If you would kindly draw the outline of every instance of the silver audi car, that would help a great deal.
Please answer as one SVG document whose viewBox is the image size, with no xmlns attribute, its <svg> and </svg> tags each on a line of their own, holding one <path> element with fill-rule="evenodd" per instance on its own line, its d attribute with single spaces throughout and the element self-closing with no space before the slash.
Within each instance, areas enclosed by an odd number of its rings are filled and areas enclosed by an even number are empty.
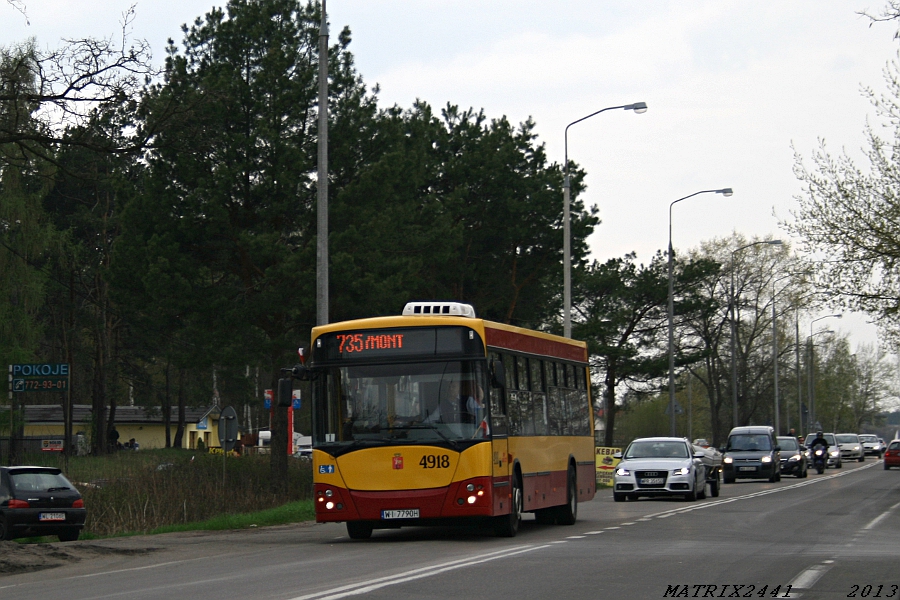
<svg viewBox="0 0 900 600">
<path fill-rule="evenodd" d="M 613 496 L 615 501 L 634 500 L 641 496 L 683 496 L 687 502 L 706 497 L 706 468 L 703 463 L 703 454 L 695 451 L 688 439 L 671 437 L 638 438 L 628 445 L 624 453 L 616 453 L 613 458 L 622 458 L 614 473 L 614 489 Z"/>
</svg>

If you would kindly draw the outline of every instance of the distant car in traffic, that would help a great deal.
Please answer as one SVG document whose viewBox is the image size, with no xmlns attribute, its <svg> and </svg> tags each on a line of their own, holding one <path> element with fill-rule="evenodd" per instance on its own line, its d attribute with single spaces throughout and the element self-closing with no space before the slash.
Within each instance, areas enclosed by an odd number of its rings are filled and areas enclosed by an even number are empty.
<svg viewBox="0 0 900 600">
<path fill-rule="evenodd" d="M 835 434 L 835 439 L 840 447 L 842 459 L 853 460 L 860 462 L 864 462 L 865 456 L 863 445 L 857 434 L 848 433 Z"/>
<path fill-rule="evenodd" d="M 704 448 L 709 448 L 711 444 L 710 444 L 708 440 L 703 438 L 699 438 L 692 441 L 693 445 L 698 446 L 700 446 Z"/>
<path fill-rule="evenodd" d="M 685 500 L 690 501 L 706 497 L 706 468 L 703 463 L 704 453 L 696 451 L 686 438 L 666 437 L 637 438 L 629 444 L 624 453 L 615 453 L 613 458 L 621 458 L 614 473 L 614 489 L 613 496 L 615 501 L 634 500 L 641 496 L 684 496 Z"/>
<path fill-rule="evenodd" d="M 893 467 L 900 467 L 900 439 L 896 439 L 891 441 L 886 450 L 883 457 L 884 461 L 884 469 L 888 470 Z"/>
<path fill-rule="evenodd" d="M 799 478 L 805 478 L 808 474 L 808 460 L 805 448 L 800 445 L 796 437 L 792 436 L 778 436 L 776 439 L 780 447 L 781 459 L 781 473 L 784 475 L 794 475 Z"/>
<path fill-rule="evenodd" d="M 841 450 L 837 442 L 833 433 L 823 433 L 823 437 L 828 444 L 828 456 L 826 466 L 837 468 L 842 468 L 842 463 Z M 811 449 L 813 440 L 816 439 L 816 433 L 812 431 L 805 439 L 804 444 L 807 448 Z"/>
<path fill-rule="evenodd" d="M 780 448 L 775 437 L 774 428 L 767 426 L 745 426 L 733 428 L 729 434 L 728 440 L 723 450 L 723 479 L 726 484 L 733 483 L 739 478 L 764 478 L 772 482 L 780 481 L 781 470 Z"/>
<path fill-rule="evenodd" d="M 879 458 L 884 454 L 885 447 L 882 441 L 874 434 L 859 434 L 859 438 L 862 443 L 865 455 L 873 455 Z"/>
<path fill-rule="evenodd" d="M 10 540 L 18 538 L 54 535 L 61 541 L 72 541 L 77 540 L 84 526 L 86 513 L 81 495 L 58 468 L 33 466 L 16 466 L 12 467 L 0 467 L 0 540 Z"/>
</svg>

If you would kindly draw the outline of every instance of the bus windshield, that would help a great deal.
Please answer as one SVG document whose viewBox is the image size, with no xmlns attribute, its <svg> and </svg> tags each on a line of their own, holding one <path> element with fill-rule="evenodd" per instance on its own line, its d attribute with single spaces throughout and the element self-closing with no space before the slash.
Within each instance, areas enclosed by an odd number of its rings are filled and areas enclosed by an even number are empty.
<svg viewBox="0 0 900 600">
<path fill-rule="evenodd" d="M 452 445 L 457 441 L 487 438 L 490 430 L 485 390 L 485 361 L 470 360 L 372 365 L 361 364 L 327 368 L 319 379 L 320 397 L 326 401 L 317 403 L 314 430 L 314 444 L 358 446 L 404 443 L 428 443 L 443 442 Z"/>
</svg>

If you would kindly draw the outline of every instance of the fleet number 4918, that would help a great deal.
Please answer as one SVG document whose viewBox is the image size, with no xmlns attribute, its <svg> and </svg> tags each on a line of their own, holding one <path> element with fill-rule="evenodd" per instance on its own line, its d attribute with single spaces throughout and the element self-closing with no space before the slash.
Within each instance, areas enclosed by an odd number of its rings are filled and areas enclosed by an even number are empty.
<svg viewBox="0 0 900 600">
<path fill-rule="evenodd" d="M 425 469 L 444 468 L 449 468 L 450 464 L 449 455 L 425 455 L 419 462 L 420 466 Z"/>
</svg>

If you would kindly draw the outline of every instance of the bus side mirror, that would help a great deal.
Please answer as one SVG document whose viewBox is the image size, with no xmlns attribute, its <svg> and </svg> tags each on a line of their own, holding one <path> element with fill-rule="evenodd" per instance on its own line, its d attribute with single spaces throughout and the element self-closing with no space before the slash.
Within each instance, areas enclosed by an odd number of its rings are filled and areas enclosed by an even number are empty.
<svg viewBox="0 0 900 600">
<path fill-rule="evenodd" d="M 497 388 L 506 389 L 506 383 L 505 368 L 501 360 L 496 359 L 491 362 L 491 383 L 492 387 Z"/>
<path fill-rule="evenodd" d="M 278 380 L 278 386 L 277 403 L 278 407 L 288 407 L 292 406 L 293 396 L 293 379 L 289 377 L 287 378 L 282 378 Z"/>
<path fill-rule="evenodd" d="M 293 378 L 302 381 L 308 381 L 312 379 L 312 370 L 308 367 L 303 364 L 298 364 L 290 369 L 291 374 Z"/>
</svg>

